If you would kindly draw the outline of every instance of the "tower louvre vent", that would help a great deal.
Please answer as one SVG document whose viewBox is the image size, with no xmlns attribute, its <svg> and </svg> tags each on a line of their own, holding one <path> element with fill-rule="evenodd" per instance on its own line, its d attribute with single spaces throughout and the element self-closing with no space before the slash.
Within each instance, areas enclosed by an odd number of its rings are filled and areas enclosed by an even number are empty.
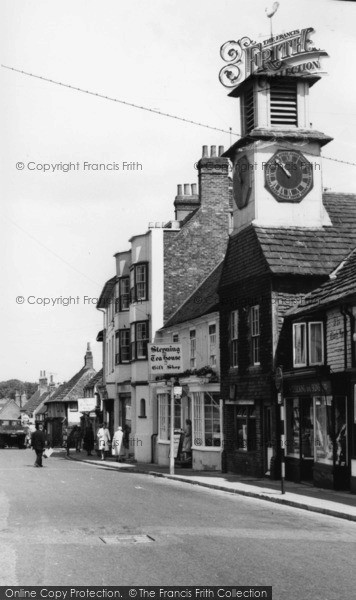
<svg viewBox="0 0 356 600">
<path fill-rule="evenodd" d="M 270 120 L 271 126 L 298 126 L 297 111 L 297 82 L 290 82 L 286 83 L 276 82 L 271 82 L 270 89 Z"/>
<path fill-rule="evenodd" d="M 252 85 L 245 93 L 243 97 L 243 104 L 244 124 L 245 134 L 252 130 L 255 126 L 255 110 L 254 93 Z"/>
</svg>

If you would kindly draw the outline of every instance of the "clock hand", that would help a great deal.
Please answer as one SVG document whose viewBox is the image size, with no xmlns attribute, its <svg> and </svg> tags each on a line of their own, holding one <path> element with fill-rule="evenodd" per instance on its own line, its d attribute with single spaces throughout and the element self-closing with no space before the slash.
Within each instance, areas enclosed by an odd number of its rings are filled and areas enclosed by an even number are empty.
<svg viewBox="0 0 356 600">
<path fill-rule="evenodd" d="M 278 158 L 276 158 L 275 161 L 277 165 L 279 165 L 288 177 L 291 177 L 291 173 L 287 170 L 283 162 Z"/>
</svg>

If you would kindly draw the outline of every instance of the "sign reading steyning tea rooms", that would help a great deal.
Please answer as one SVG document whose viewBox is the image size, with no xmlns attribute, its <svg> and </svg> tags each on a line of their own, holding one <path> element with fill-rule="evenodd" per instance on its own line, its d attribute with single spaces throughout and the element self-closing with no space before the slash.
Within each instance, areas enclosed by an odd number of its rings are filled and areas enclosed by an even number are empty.
<svg viewBox="0 0 356 600">
<path fill-rule="evenodd" d="M 171 373 L 174 374 L 183 372 L 182 363 L 182 348 L 180 344 L 173 343 L 171 344 L 148 344 L 148 357 L 151 375 L 162 375 Z"/>
</svg>

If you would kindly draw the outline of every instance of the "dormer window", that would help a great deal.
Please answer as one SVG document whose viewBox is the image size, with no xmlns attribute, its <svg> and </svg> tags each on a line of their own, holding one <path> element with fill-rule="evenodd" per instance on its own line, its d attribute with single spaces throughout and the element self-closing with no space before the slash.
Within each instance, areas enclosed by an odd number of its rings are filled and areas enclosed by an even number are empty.
<svg viewBox="0 0 356 600">
<path fill-rule="evenodd" d="M 270 82 L 270 123 L 271 127 L 276 126 L 294 127 L 298 126 L 297 105 L 297 81 L 284 82 L 280 80 Z"/>
</svg>

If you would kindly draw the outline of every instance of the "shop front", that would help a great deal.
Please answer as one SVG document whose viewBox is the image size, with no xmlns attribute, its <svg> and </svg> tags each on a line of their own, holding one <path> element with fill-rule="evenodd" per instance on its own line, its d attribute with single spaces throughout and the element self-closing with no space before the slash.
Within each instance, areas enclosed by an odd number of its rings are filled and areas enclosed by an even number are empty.
<svg viewBox="0 0 356 600">
<path fill-rule="evenodd" d="M 348 442 L 348 407 L 346 394 L 338 395 L 330 379 L 314 378 L 302 381 L 299 373 L 297 377 L 286 378 L 283 386 L 285 425 L 285 445 L 286 479 L 297 482 L 309 482 L 318 487 L 330 489 L 349 489 L 350 485 Z"/>
<path fill-rule="evenodd" d="M 196 470 L 221 470 L 222 436 L 222 402 L 220 398 L 220 384 L 203 383 L 201 379 L 185 378 L 180 381 L 182 392 L 181 397 L 175 397 L 174 403 L 175 460 L 177 465 L 189 466 Z M 171 395 L 169 386 L 159 384 L 156 389 L 158 409 L 157 460 L 158 464 L 169 465 L 170 439 L 170 411 Z"/>
</svg>

